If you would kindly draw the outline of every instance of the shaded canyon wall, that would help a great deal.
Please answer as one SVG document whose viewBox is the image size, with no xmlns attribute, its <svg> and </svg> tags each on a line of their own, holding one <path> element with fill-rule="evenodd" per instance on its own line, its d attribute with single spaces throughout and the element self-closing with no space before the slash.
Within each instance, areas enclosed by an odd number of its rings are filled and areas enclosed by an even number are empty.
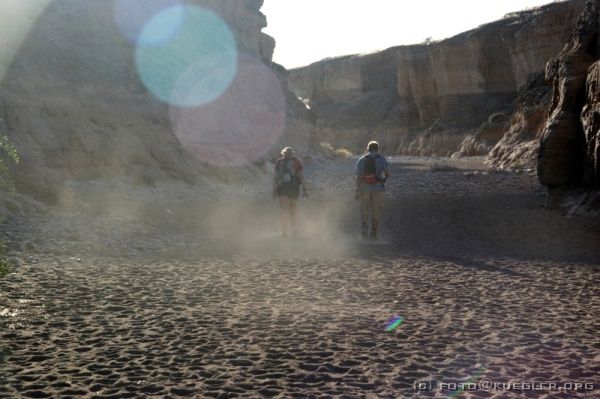
<svg viewBox="0 0 600 399">
<path fill-rule="evenodd" d="M 19 189 L 47 201 L 58 200 L 65 181 L 72 179 L 90 179 L 110 177 L 123 177 L 137 184 L 154 184 L 162 179 L 178 179 L 193 183 L 211 174 L 221 178 L 232 170 L 247 170 L 269 158 L 284 144 L 292 143 L 302 149 L 308 146 L 313 127 L 309 113 L 287 87 L 287 71 L 271 62 L 275 41 L 261 31 L 266 25 L 266 18 L 260 11 L 262 0 L 196 0 L 187 2 L 219 16 L 231 30 L 237 52 L 236 74 L 224 94 L 202 107 L 174 106 L 152 94 L 142 81 L 136 54 L 136 42 L 127 36 L 127 29 L 135 34 L 136 20 L 125 9 L 125 15 L 118 15 L 118 7 L 129 2 L 116 1 L 58 0 L 19 0 L 10 11 L 0 18 L 3 48 L 0 52 L 0 115 L 3 129 L 20 153 L 21 161 L 14 171 Z M 266 137 L 243 136 L 248 126 L 276 126 Z M 165 57 L 166 68 L 176 68 L 186 61 L 184 56 Z M 180 1 L 149 1 L 143 6 L 151 8 L 161 4 L 180 4 Z M 217 62 L 214 68 L 218 73 L 221 67 Z M 189 84 L 193 86 L 197 81 L 191 78 Z M 178 135 L 179 128 L 188 130 Z"/>
</svg>

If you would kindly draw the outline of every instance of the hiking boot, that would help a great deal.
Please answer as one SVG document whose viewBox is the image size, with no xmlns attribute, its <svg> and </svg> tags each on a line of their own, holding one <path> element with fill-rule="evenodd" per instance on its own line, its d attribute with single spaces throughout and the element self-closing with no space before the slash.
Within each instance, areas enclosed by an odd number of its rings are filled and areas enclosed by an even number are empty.
<svg viewBox="0 0 600 399">
<path fill-rule="evenodd" d="M 368 238 L 368 225 L 366 224 L 362 224 L 361 227 L 361 234 L 362 238 Z"/>
</svg>

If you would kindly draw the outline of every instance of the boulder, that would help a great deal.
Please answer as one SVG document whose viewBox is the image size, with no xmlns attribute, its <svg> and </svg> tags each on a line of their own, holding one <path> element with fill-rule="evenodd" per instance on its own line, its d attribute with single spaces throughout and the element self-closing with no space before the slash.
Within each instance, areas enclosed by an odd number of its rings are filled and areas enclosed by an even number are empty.
<svg viewBox="0 0 600 399">
<path fill-rule="evenodd" d="M 492 148 L 503 136 L 508 125 L 507 117 L 502 113 L 497 113 L 490 115 L 488 122 L 484 123 L 471 134 L 467 135 L 461 144 L 458 151 L 451 156 L 454 158 L 472 156 L 484 156 L 488 154 Z"/>
</svg>

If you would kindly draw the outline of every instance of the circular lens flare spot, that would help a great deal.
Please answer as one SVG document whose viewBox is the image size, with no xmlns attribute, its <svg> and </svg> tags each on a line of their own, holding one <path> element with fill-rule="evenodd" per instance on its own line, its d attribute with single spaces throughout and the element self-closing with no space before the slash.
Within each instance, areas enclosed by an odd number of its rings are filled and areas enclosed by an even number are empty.
<svg viewBox="0 0 600 399">
<path fill-rule="evenodd" d="M 234 37 L 227 24 L 213 12 L 194 6 L 172 7 L 162 12 L 153 18 L 142 31 L 136 51 L 136 64 L 140 78 L 149 91 L 161 100 L 175 106 L 190 107 L 204 105 L 218 98 L 230 85 L 236 73 L 237 65 L 237 49 Z M 184 17 L 181 26 L 169 41 L 159 46 L 146 46 L 140 43 L 152 42 L 161 35 L 171 22 L 177 19 L 181 13 Z"/>
<path fill-rule="evenodd" d="M 182 6 L 182 0 L 117 0 L 114 9 L 114 16 L 116 24 L 123 36 L 133 43 L 148 46 L 164 44 L 177 33 L 183 22 L 184 18 L 184 9 L 178 6 Z M 162 19 L 163 26 L 153 26 L 151 35 L 150 33 L 141 41 L 141 33 L 153 18 L 160 14 L 167 9 L 173 9 L 176 11 L 171 14 L 169 19 Z"/>
<path fill-rule="evenodd" d="M 232 167 L 248 165 L 261 157 L 278 141 L 285 127 L 286 117 L 286 102 L 279 79 L 268 66 L 249 56 L 239 56 L 238 73 L 229 88 L 221 97 L 202 107 L 185 108 L 181 107 L 171 107 L 171 117 L 175 132 L 182 146 L 191 154 L 199 160 L 218 166 Z M 184 75 L 182 85 L 195 80 Z M 190 73 L 193 75 L 197 73 L 192 66 Z M 204 81 L 198 81 L 198 85 L 204 85 Z M 191 90 L 195 90 L 192 83 Z"/>
</svg>

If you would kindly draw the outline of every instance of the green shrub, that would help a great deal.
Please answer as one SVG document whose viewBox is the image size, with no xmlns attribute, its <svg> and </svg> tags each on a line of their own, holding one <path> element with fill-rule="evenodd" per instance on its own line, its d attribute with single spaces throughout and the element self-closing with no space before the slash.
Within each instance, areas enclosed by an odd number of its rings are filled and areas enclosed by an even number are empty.
<svg viewBox="0 0 600 399">
<path fill-rule="evenodd" d="M 0 189 L 3 189 L 7 191 L 14 191 L 14 182 L 11 177 L 10 171 L 8 167 L 8 162 L 11 162 L 15 164 L 19 163 L 19 157 L 16 149 L 10 142 L 7 136 L 3 134 L 0 134 Z"/>
<path fill-rule="evenodd" d="M 19 157 L 15 147 L 11 144 L 6 135 L 0 133 L 0 195 L 2 191 L 10 193 L 10 192 L 14 192 L 15 188 L 13 179 L 12 179 L 8 165 L 8 162 L 17 163 L 19 162 Z M 7 274 L 9 270 L 9 266 L 5 258 L 5 248 L 3 242 L 0 240 L 0 277 L 1 277 Z"/>
<path fill-rule="evenodd" d="M 6 248 L 3 242 L 0 242 L 0 278 L 6 275 L 9 271 L 9 264 L 6 259 L 5 252 L 6 254 Z"/>
<path fill-rule="evenodd" d="M 5 276 L 9 271 L 9 266 L 7 262 L 4 258 L 3 248 L 0 251 L 0 278 Z"/>
</svg>

